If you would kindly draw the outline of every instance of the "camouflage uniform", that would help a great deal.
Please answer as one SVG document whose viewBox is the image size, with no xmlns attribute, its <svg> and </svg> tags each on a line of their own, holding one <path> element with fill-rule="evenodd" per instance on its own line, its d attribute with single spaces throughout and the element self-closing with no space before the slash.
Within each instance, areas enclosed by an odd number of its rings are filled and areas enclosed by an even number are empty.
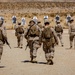
<svg viewBox="0 0 75 75">
<path fill-rule="evenodd" d="M 16 26 L 17 20 L 16 16 L 12 16 L 12 28 L 14 29 L 15 24 Z"/>
<path fill-rule="evenodd" d="M 2 30 L 2 33 L 4 37 L 7 37 L 6 30 L 6 29 L 2 22 L 4 21 L 0 18 L 0 30 Z M 4 39 L 3 41 L 0 39 L 0 59 L 1 61 L 1 57 L 3 52 L 3 47 L 4 41 L 3 43 Z M 0 37 L 1 39 L 1 35 Z"/>
<path fill-rule="evenodd" d="M 18 47 L 23 48 L 23 37 L 24 33 L 21 34 L 16 31 L 17 29 L 17 28 L 21 27 L 24 31 L 24 29 L 23 25 L 16 25 L 15 28 L 15 35 L 17 38 Z"/>
<path fill-rule="evenodd" d="M 30 54 L 31 62 L 34 62 L 32 63 L 37 62 L 36 59 L 37 55 L 37 51 L 41 44 L 40 43 L 40 38 L 41 32 L 39 27 L 37 26 L 35 21 L 33 20 L 30 21 L 30 26 L 26 29 L 25 36 L 25 37 L 27 40 L 28 45 L 30 49 Z M 38 36 L 36 35 L 34 36 L 30 35 L 30 29 L 34 26 L 36 26 L 37 30 L 39 30 L 39 32 Z M 32 23 L 34 24 L 31 24 Z"/>
<path fill-rule="evenodd" d="M 50 28 L 50 26 L 48 26 L 49 24 L 46 26 L 45 27 L 42 32 L 41 39 L 43 43 L 43 49 L 45 53 L 45 57 L 47 61 L 47 62 L 49 65 L 53 64 L 54 53 L 55 51 L 54 47 L 55 41 L 57 45 L 58 43 L 58 41 L 57 36 L 53 28 Z M 46 38 L 45 34 L 47 30 L 46 30 L 48 27 L 48 32 L 50 32 L 49 36 L 50 34 L 50 37 L 48 38 Z M 46 24 L 47 22 L 45 22 L 45 26 Z M 48 22 L 48 23 L 49 23 L 50 22 Z"/>
<path fill-rule="evenodd" d="M 71 23 L 69 27 L 69 34 L 70 44 L 70 48 L 72 48 L 73 41 L 74 39 L 74 49 L 75 47 L 75 24 L 72 22 L 75 20 L 71 20 Z"/>
<path fill-rule="evenodd" d="M 60 24 L 60 22 L 57 22 L 57 25 L 55 26 L 55 30 L 58 37 L 60 41 L 62 47 L 63 47 L 62 36 L 63 32 L 63 28 Z"/>
</svg>

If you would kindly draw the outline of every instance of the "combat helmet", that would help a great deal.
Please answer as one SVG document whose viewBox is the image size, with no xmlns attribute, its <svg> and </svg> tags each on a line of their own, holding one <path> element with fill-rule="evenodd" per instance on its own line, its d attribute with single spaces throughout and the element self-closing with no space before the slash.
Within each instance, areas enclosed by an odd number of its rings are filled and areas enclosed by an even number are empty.
<svg viewBox="0 0 75 75">
<path fill-rule="evenodd" d="M 33 19 L 29 21 L 29 23 L 34 22 L 34 25 L 36 23 L 34 19 Z"/>
<path fill-rule="evenodd" d="M 0 17 L 0 25 L 2 25 L 4 21 L 4 18 L 2 17 Z"/>
</svg>

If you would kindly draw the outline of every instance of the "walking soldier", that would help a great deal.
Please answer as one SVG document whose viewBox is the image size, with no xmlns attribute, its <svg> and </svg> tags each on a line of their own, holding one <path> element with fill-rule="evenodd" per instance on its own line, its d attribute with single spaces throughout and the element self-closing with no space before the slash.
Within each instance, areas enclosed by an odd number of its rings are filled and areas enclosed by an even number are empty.
<svg viewBox="0 0 75 75">
<path fill-rule="evenodd" d="M 43 43 L 43 49 L 45 53 L 45 57 L 47 61 L 47 64 L 52 65 L 53 63 L 53 61 L 55 49 L 54 50 L 55 43 L 58 44 L 58 41 L 57 36 L 54 30 L 54 29 L 49 26 L 50 23 L 47 21 L 43 24 L 45 24 L 45 26 L 42 32 L 41 36 L 41 40 Z"/>
<path fill-rule="evenodd" d="M 41 45 L 40 40 L 41 31 L 38 25 L 37 26 L 35 20 L 31 20 L 29 23 L 29 26 L 26 30 L 25 37 L 27 40 L 28 45 L 30 49 L 30 55 L 31 61 L 32 63 L 36 63 L 37 62 L 36 59 L 37 55 L 37 51 L 40 46 Z"/>
</svg>

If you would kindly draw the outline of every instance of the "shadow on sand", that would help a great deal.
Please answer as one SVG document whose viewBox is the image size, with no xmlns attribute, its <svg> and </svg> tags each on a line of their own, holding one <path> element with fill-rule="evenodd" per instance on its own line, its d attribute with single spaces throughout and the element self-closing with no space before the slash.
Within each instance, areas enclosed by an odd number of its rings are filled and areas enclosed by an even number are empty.
<svg viewBox="0 0 75 75">
<path fill-rule="evenodd" d="M 5 66 L 0 66 L 0 68 L 5 68 Z"/>
<path fill-rule="evenodd" d="M 31 61 L 27 60 L 21 62 L 25 63 L 33 63 Z M 38 62 L 35 64 L 48 64 L 45 62 Z"/>
</svg>

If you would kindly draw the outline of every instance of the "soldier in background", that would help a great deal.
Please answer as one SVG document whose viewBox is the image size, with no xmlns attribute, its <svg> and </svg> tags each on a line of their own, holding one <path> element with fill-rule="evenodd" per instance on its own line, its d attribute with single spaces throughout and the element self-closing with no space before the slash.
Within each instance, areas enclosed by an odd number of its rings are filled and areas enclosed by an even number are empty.
<svg viewBox="0 0 75 75">
<path fill-rule="evenodd" d="M 26 21 L 24 17 L 21 19 L 21 24 L 24 25 L 26 25 Z"/>
<path fill-rule="evenodd" d="M 29 23 L 29 27 L 27 28 L 25 33 L 25 37 L 27 40 L 27 45 L 29 46 L 30 50 L 30 55 L 31 61 L 32 63 L 36 63 L 37 62 L 36 59 L 37 55 L 37 51 L 38 49 L 41 45 L 40 41 L 41 31 L 38 25 L 37 26 L 35 20 L 31 20 Z"/>
<path fill-rule="evenodd" d="M 51 22 L 47 21 L 43 24 L 45 24 L 45 26 L 42 32 L 41 36 L 41 40 L 43 43 L 43 49 L 45 53 L 45 57 L 47 61 L 48 66 L 49 65 L 53 65 L 53 61 L 55 49 L 54 48 L 55 44 L 58 44 L 58 41 L 56 33 L 54 29 L 49 26 L 51 24 L 49 23 Z"/>
<path fill-rule="evenodd" d="M 1 63 L 1 59 L 3 51 L 3 45 L 5 42 L 5 37 L 7 41 L 7 38 L 6 29 L 4 25 L 3 26 L 4 21 L 2 17 L 0 17 L 0 61 Z"/>
<path fill-rule="evenodd" d="M 60 21 L 60 16 L 58 15 L 56 15 L 55 20 L 55 22 Z"/>
<path fill-rule="evenodd" d="M 55 28 L 54 28 L 59 39 L 62 47 L 63 47 L 62 36 L 63 32 L 63 28 L 60 23 L 60 21 L 56 21 L 56 25 Z"/>
<path fill-rule="evenodd" d="M 17 20 L 16 16 L 12 16 L 12 28 L 14 29 L 15 24 L 16 26 Z"/>
<path fill-rule="evenodd" d="M 70 22 L 69 30 L 69 34 L 70 44 L 70 50 L 73 46 L 73 40 L 74 42 L 74 49 L 75 47 L 75 28 L 74 19 L 72 19 L 68 22 Z"/>
<path fill-rule="evenodd" d="M 24 29 L 23 25 L 20 24 L 22 23 L 17 23 L 19 24 L 15 26 L 15 35 L 17 38 L 18 49 L 19 48 L 23 48 L 23 41 Z"/>
<path fill-rule="evenodd" d="M 67 14 L 66 21 L 67 25 L 69 26 L 70 25 L 71 15 L 69 14 Z"/>
<path fill-rule="evenodd" d="M 47 19 L 48 21 L 48 16 L 44 16 L 44 24 Z"/>
</svg>

